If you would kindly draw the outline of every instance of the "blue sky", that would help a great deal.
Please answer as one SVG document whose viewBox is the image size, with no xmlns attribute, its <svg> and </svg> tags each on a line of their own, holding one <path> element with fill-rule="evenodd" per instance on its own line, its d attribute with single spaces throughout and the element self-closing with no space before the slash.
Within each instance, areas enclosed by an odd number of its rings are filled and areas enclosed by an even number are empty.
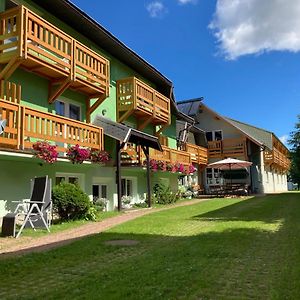
<svg viewBox="0 0 300 300">
<path fill-rule="evenodd" d="M 122 0 L 108 1 L 72 0 L 72 2 L 81 8 L 128 46 L 174 82 L 176 101 L 203 96 L 207 105 L 221 114 L 274 132 L 279 137 L 285 137 L 293 130 L 297 115 L 300 113 L 300 1 L 290 0 L 249 0 L 245 1 L 227 0 Z"/>
</svg>

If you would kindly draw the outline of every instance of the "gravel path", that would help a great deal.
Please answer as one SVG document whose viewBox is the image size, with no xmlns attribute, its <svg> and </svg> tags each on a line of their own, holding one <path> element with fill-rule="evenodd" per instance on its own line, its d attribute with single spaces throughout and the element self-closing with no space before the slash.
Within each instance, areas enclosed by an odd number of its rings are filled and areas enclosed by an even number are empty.
<svg viewBox="0 0 300 300">
<path fill-rule="evenodd" d="M 68 244 L 83 237 L 97 234 L 120 224 L 137 218 L 151 213 L 173 208 L 175 207 L 192 205 L 209 199 L 198 199 L 194 200 L 181 202 L 171 206 L 171 205 L 164 208 L 157 208 L 143 209 L 131 211 L 128 211 L 120 215 L 97 222 L 90 223 L 74 228 L 51 234 L 40 237 L 21 237 L 17 239 L 11 237 L 5 238 L 0 238 L 0 258 L 11 256 L 20 255 L 32 252 L 37 252 L 51 249 Z"/>
</svg>

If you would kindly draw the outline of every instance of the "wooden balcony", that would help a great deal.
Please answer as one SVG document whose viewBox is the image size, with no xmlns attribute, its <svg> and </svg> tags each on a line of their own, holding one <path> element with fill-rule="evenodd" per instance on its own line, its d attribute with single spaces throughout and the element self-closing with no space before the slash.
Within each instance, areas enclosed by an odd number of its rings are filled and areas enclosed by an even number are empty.
<svg viewBox="0 0 300 300">
<path fill-rule="evenodd" d="M 4 132 L 0 137 L 0 148 L 4 149 L 27 150 L 32 149 L 32 144 L 38 140 L 46 140 L 53 144 L 57 145 L 57 151 L 62 152 L 68 151 L 67 150 L 66 146 L 79 144 L 79 146 L 102 150 L 103 148 L 103 129 L 89 124 L 88 124 L 49 113 L 30 108 L 16 103 L 4 100 L 0 100 L 0 114 L 2 118 L 7 120 L 7 125 Z"/>
<path fill-rule="evenodd" d="M 238 157 L 243 156 L 245 159 L 247 155 L 246 143 L 246 139 L 238 138 L 240 139 L 226 139 L 215 141 L 209 141 L 208 144 L 208 157 L 211 158 L 217 158 L 234 157 Z"/>
<path fill-rule="evenodd" d="M 53 102 L 65 89 L 69 87 L 83 93 L 95 98 L 99 97 L 106 98 L 109 92 L 109 61 L 97 53 L 93 51 L 52 24 L 23 6 L 15 7 L 0 14 L 1 29 L 0 42 L 0 64 L 7 64 L 2 70 L 0 74 L 0 79 L 7 79 L 19 66 L 48 78 L 52 83 L 52 91 L 49 96 L 49 102 Z"/>
<path fill-rule="evenodd" d="M 276 148 L 272 148 L 274 149 L 271 151 L 264 151 L 264 160 L 266 165 L 271 165 L 279 169 L 281 169 L 284 171 L 289 170 L 290 166 L 290 161 L 286 153 L 283 153 Z"/>
<path fill-rule="evenodd" d="M 207 165 L 208 163 L 208 149 L 203 147 L 187 143 L 185 148 L 186 152 L 190 153 L 192 162 L 201 165 Z"/>
<path fill-rule="evenodd" d="M 171 121 L 170 114 L 170 99 L 164 96 L 151 87 L 135 77 L 117 80 L 117 116 L 118 122 L 122 122 L 132 115 L 136 117 L 139 122 L 138 129 L 141 130 L 147 126 L 150 123 L 154 125 L 169 125 Z"/>
<path fill-rule="evenodd" d="M 154 159 L 160 161 L 165 161 L 168 163 L 180 163 L 186 166 L 191 165 L 192 161 L 190 153 L 185 151 L 172 149 L 166 146 L 162 146 L 163 152 L 150 148 L 150 159 Z M 123 150 L 121 155 L 122 159 L 122 165 L 142 165 L 146 158 L 142 150 L 134 145 L 130 145 L 130 146 Z"/>
</svg>

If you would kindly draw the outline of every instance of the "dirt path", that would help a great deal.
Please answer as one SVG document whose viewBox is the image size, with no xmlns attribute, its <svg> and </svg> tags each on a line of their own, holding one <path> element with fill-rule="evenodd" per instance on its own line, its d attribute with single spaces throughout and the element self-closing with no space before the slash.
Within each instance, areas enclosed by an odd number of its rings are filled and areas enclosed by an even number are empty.
<svg viewBox="0 0 300 300">
<path fill-rule="evenodd" d="M 51 234 L 40 237 L 21 237 L 17 239 L 9 237 L 10 238 L 0 238 L 0 259 L 9 256 L 21 255 L 26 253 L 44 251 L 68 244 L 83 237 L 97 234 L 120 224 L 137 218 L 151 213 L 173 208 L 176 207 L 192 205 L 209 199 L 197 199 L 195 200 L 187 201 L 163 208 L 156 208 L 128 211 L 118 216 L 112 217 L 99 222 L 90 223 L 74 228 Z"/>
</svg>

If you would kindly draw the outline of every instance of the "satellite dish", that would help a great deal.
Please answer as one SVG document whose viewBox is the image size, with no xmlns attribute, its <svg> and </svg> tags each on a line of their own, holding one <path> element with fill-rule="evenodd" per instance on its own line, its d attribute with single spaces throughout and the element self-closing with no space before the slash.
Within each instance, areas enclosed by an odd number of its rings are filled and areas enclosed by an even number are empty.
<svg viewBox="0 0 300 300">
<path fill-rule="evenodd" d="M 5 120 L 0 120 L 0 134 L 2 134 L 3 133 L 6 126 L 7 121 Z"/>
</svg>

